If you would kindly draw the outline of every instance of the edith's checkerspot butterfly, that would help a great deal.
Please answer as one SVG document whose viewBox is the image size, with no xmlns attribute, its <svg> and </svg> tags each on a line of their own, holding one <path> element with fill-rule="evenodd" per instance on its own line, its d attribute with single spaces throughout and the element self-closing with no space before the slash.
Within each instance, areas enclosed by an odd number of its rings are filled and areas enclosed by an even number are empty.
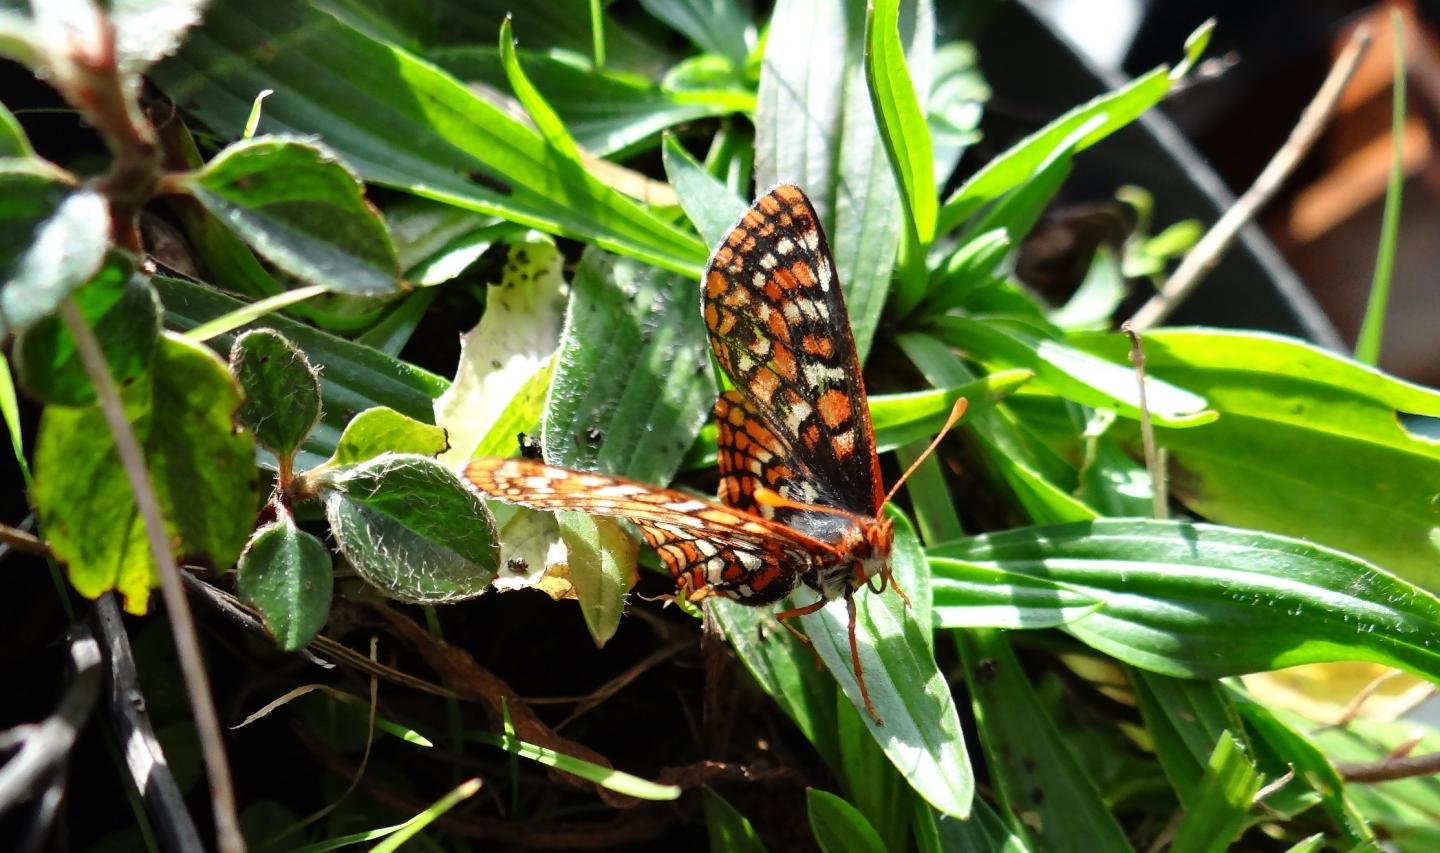
<svg viewBox="0 0 1440 853">
<path fill-rule="evenodd" d="M 863 676 L 856 636 L 855 591 L 879 577 L 878 593 L 889 583 L 893 529 L 883 510 L 886 501 L 860 368 L 834 263 L 813 206 L 799 188 L 782 184 L 758 199 L 714 251 L 703 277 L 701 305 L 712 350 L 736 387 L 717 399 L 719 504 L 612 476 L 567 470 L 526 459 L 475 459 L 464 469 L 465 478 L 486 497 L 547 511 L 571 510 L 626 519 L 637 525 L 690 601 L 714 594 L 755 606 L 778 602 L 802 583 L 820 594 L 816 602 L 776 615 L 781 620 L 815 612 L 834 598 L 847 600 L 851 658 L 866 710 L 879 723 Z M 946 430 L 963 413 L 963 398 L 956 406 Z"/>
</svg>

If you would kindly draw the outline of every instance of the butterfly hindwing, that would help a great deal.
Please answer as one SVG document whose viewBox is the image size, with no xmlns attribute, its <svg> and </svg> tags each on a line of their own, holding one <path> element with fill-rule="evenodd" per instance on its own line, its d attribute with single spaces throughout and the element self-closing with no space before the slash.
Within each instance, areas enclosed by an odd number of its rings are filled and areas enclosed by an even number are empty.
<svg viewBox="0 0 1440 853">
<path fill-rule="evenodd" d="M 800 189 L 783 184 L 761 197 L 728 234 L 709 260 L 702 288 L 702 307 L 713 351 L 749 407 L 790 450 L 789 466 L 817 492 L 812 502 L 870 516 L 877 514 L 883 501 L 883 490 L 860 369 L 840 286 L 828 246 L 813 207 Z"/>
</svg>

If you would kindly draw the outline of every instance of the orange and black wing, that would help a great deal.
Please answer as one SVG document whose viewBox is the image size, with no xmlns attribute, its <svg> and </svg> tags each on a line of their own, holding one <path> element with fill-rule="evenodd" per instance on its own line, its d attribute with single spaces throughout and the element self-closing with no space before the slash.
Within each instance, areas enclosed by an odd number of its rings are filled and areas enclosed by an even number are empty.
<svg viewBox="0 0 1440 853">
<path fill-rule="evenodd" d="M 879 512 L 884 495 L 860 367 L 835 266 L 815 210 L 801 190 L 784 184 L 763 195 L 727 235 L 709 260 L 702 286 L 702 307 L 714 354 L 748 404 L 747 411 L 760 418 L 790 454 L 785 463 L 817 493 L 812 502 L 871 517 Z"/>
<path fill-rule="evenodd" d="M 482 496 L 543 511 L 574 511 L 629 520 L 637 525 L 680 585 L 692 593 L 705 589 L 754 605 L 769 603 L 788 595 L 800 572 L 810 569 L 815 555 L 828 553 L 828 546 L 782 525 L 682 493 L 611 476 L 569 470 L 526 459 L 482 458 L 470 461 L 462 472 L 465 480 Z"/>
</svg>

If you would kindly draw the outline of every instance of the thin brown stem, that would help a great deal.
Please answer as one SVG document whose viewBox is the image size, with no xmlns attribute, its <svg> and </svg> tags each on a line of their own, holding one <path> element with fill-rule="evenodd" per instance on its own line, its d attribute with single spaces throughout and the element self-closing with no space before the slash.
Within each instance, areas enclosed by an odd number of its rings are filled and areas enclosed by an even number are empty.
<svg viewBox="0 0 1440 853">
<path fill-rule="evenodd" d="M 1355 73 L 1371 42 L 1370 28 L 1362 26 L 1356 29 L 1320 89 L 1305 109 L 1290 135 L 1252 185 L 1197 243 L 1162 287 L 1130 320 L 1130 325 L 1139 333 L 1164 323 L 1215 265 L 1239 232 L 1271 199 L 1313 146 L 1332 115 L 1346 86 Z"/>
<path fill-rule="evenodd" d="M 162 512 L 138 440 L 124 411 L 117 386 L 104 358 L 98 340 L 72 300 L 65 301 L 59 311 L 75 342 L 76 350 L 95 389 L 99 404 L 116 444 L 117 453 L 135 497 L 137 509 L 143 521 L 159 581 L 195 721 L 210 784 L 218 847 L 226 853 L 239 853 L 245 849 L 236 814 L 235 801 L 223 739 L 193 621 L 176 562 L 165 529 Z"/>
<path fill-rule="evenodd" d="M 1440 773 L 1440 753 L 1428 753 L 1417 756 L 1388 757 L 1374 762 L 1336 762 L 1335 767 L 1345 781 L 1360 783 L 1372 783 L 1424 776 Z"/>
<path fill-rule="evenodd" d="M 35 556 L 48 557 L 52 554 L 45 542 L 35 535 L 21 529 L 5 525 L 0 525 L 0 544 L 19 552 L 30 554 Z M 0 551 L 1 556 L 4 551 Z"/>
<path fill-rule="evenodd" d="M 1131 342 L 1130 359 L 1135 369 L 1138 387 L 1141 435 L 1146 465 L 1151 481 L 1153 518 L 1164 519 L 1168 517 L 1166 474 L 1160 453 L 1157 449 L 1148 403 L 1145 381 L 1145 361 L 1140 336 L 1127 321 L 1121 327 L 1121 331 L 1128 336 Z"/>
</svg>

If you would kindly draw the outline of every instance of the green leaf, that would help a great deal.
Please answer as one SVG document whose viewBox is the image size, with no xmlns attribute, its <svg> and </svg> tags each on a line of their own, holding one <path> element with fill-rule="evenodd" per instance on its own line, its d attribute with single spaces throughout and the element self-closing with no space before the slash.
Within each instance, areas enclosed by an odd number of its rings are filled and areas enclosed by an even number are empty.
<svg viewBox="0 0 1440 853">
<path fill-rule="evenodd" d="M 680 786 L 654 783 L 636 776 L 518 739 L 512 733 L 496 734 L 481 732 L 469 732 L 468 737 L 503 749 L 516 755 L 593 782 L 618 793 L 641 799 L 655 801 L 668 801 L 678 799 L 681 793 Z"/>
<path fill-rule="evenodd" d="M 544 421 L 544 450 L 546 461 L 571 468 L 625 476 L 647 483 L 666 484 L 674 474 L 716 399 L 698 301 L 698 282 L 607 255 L 592 248 L 586 251 L 574 276 L 571 295 Z"/>
<path fill-rule="evenodd" d="M 907 225 L 913 228 L 920 248 L 928 247 L 935 234 L 937 207 L 931 139 L 925 113 L 907 68 L 899 26 L 900 0 L 878 0 L 869 6 L 866 24 L 865 71 L 875 118 L 903 199 Z"/>
<path fill-rule="evenodd" d="M 352 467 L 340 468 L 325 478 L 326 513 L 341 552 L 365 579 L 398 600 L 422 603 L 447 603 L 477 596 L 485 590 L 497 569 L 499 552 L 494 521 L 480 499 L 460 483 L 453 473 L 429 458 L 419 456 L 385 455 Z"/>
<path fill-rule="evenodd" d="M 1170 454 L 1172 487 L 1190 510 L 1218 522 L 1306 538 L 1360 556 L 1431 590 L 1440 590 L 1440 544 L 1431 537 L 1436 525 L 1433 484 L 1440 481 L 1440 444 L 1406 429 L 1405 416 L 1440 417 L 1440 392 L 1414 385 L 1301 341 L 1259 333 L 1204 329 L 1172 329 L 1148 333 L 1143 340 L 1148 373 L 1201 394 L 1222 417 L 1197 431 L 1157 429 L 1157 440 Z M 1126 359 L 1128 344 L 1098 336 L 1080 336 L 1074 345 L 1117 363 Z"/>
<path fill-rule="evenodd" d="M 967 817 L 974 791 L 973 773 L 966 752 L 958 714 L 947 681 L 937 666 L 931 646 L 930 625 L 917 622 L 897 595 L 856 595 L 857 637 L 863 672 L 873 703 L 884 723 L 879 725 L 866 713 L 853 670 L 845 605 L 841 601 L 800 619 L 817 652 L 882 749 L 921 797 L 946 814 Z M 892 567 L 899 589 L 908 590 L 929 587 L 924 555 L 908 522 L 896 512 L 890 515 L 895 525 Z"/>
<path fill-rule="evenodd" d="M 341 339 L 304 324 L 274 314 L 263 321 L 297 345 L 321 372 L 322 420 L 310 434 L 301 453 L 297 457 L 297 469 L 317 466 L 332 455 L 343 429 L 357 413 L 382 404 L 415 419 L 430 419 L 433 399 L 448 387 L 447 381 L 407 362 L 400 361 L 372 348 Z M 166 326 L 186 330 L 240 308 L 244 303 L 202 285 L 165 277 L 153 278 L 166 310 Z M 227 351 L 234 340 L 230 334 L 212 338 L 207 345 Z"/>
<path fill-rule="evenodd" d="M 847 797 L 865 818 L 882 842 L 882 847 L 887 850 L 903 849 L 908 843 L 910 828 L 909 804 L 913 798 L 906 780 L 881 749 L 862 721 L 861 714 L 844 696 L 837 696 L 838 741 L 840 745 L 841 777 Z M 914 590 L 916 600 L 928 598 L 926 592 Z"/>
<path fill-rule="evenodd" d="M 954 41 L 937 45 L 935 52 L 933 78 L 927 102 L 927 119 L 932 140 L 934 167 L 934 185 L 937 190 L 945 186 L 954 172 L 961 156 L 972 143 L 980 138 L 979 127 L 984 104 L 990 98 L 990 91 L 980 71 L 974 46 L 967 42 Z"/>
<path fill-rule="evenodd" d="M 555 158 L 542 136 L 433 66 L 399 48 L 378 41 L 311 6 L 276 0 L 223 0 L 210 6 L 205 25 L 193 32 L 178 55 L 152 69 L 151 77 L 169 94 L 219 132 L 238 136 L 253 93 L 267 87 L 277 91 L 266 103 L 261 125 L 265 132 L 316 133 L 366 180 L 585 241 L 696 277 L 706 250 L 692 235 L 674 227 L 566 160 Z M 255 60 L 235 63 L 237 53 Z"/>
<path fill-rule="evenodd" d="M 1094 648 L 1141 668 L 1176 677 L 1213 678 L 1329 660 L 1366 660 L 1397 666 L 1440 682 L 1440 599 L 1349 555 L 1274 534 L 1208 525 L 1136 519 L 1104 519 L 1086 523 L 1015 530 L 973 538 L 929 550 L 936 581 L 947 576 L 951 559 L 1065 583 L 1103 601 L 1103 608 L 1063 628 Z"/>
<path fill-rule="evenodd" d="M 632 584 L 638 545 L 618 521 L 577 512 L 565 512 L 557 515 L 560 535 L 567 548 L 569 575 L 588 630 L 598 647 L 603 647 L 616 631 L 624 610 L 625 596 Z"/>
<path fill-rule="evenodd" d="M 667 134 L 662 145 L 662 155 L 666 174 L 687 216 L 696 227 L 707 245 L 716 247 L 747 210 L 747 204 L 728 190 L 725 184 L 713 176 L 689 154 L 674 136 Z"/>
<path fill-rule="evenodd" d="M 35 154 L 21 125 L 12 113 L 0 104 L 0 158 L 12 158 L 29 159 L 34 158 Z M 0 53 L 5 52 L 0 48 Z M 2 31 L 4 25 L 0 25 Z"/>
<path fill-rule="evenodd" d="M 883 853 L 886 849 L 880 837 L 859 810 L 844 800 L 826 791 L 812 788 L 806 791 L 807 811 L 812 832 L 819 847 L 825 853 Z"/>
<path fill-rule="evenodd" d="M 1176 853 L 1219 853 L 1227 850 L 1249 820 L 1254 798 L 1260 787 L 1260 777 L 1241 745 L 1228 732 L 1220 737 L 1209 760 L 1207 771 L 1194 803 L 1188 807 L 1176 833 L 1172 850 Z"/>
<path fill-rule="evenodd" d="M 1379 362 L 1396 252 L 1404 184 L 1406 177 L 1405 153 L 1406 87 L 1405 32 L 1399 12 L 1392 9 L 1393 41 L 1392 110 L 1391 123 L 1391 159 L 1374 271 L 1366 309 L 1356 340 L 1355 358 L 1362 363 L 1375 365 Z"/>
<path fill-rule="evenodd" d="M 642 7 L 649 13 L 685 35 L 700 49 L 726 57 L 736 73 L 744 68 L 755 38 L 755 28 L 744 5 L 737 0 L 641 0 Z"/>
<path fill-rule="evenodd" d="M 515 226 L 474 212 L 416 197 L 404 197 L 387 204 L 383 212 L 405 277 L 416 285 L 431 286 L 453 280 L 471 266 L 492 245 L 519 229 Z"/>
<path fill-rule="evenodd" d="M 1002 227 L 1016 245 L 1029 234 L 1070 173 L 1074 154 L 1082 141 L 1096 128 L 1103 124 L 1105 116 L 1095 116 L 1078 127 L 1058 142 L 1054 148 L 1019 185 L 1004 194 L 972 225 L 966 229 L 966 237 L 986 233 Z"/>
<path fill-rule="evenodd" d="M 1032 520 L 1054 523 L 1084 520 L 1098 516 L 1095 511 L 1072 496 L 1066 485 L 1075 476 L 1067 462 L 1041 443 L 1003 406 L 987 410 L 972 411 L 961 425 L 965 435 L 972 436 L 992 479 L 1007 486 L 1016 505 Z M 897 336 L 897 343 L 931 384 L 941 386 L 973 380 L 972 372 L 943 342 L 928 334 L 907 333 Z"/>
<path fill-rule="evenodd" d="M 1366 816 L 1362 815 L 1350 798 L 1351 792 L 1362 797 L 1366 786 L 1347 787 L 1340 775 L 1315 742 L 1301 731 L 1314 727 L 1313 723 L 1296 715 L 1286 715 L 1289 722 L 1281 719 L 1279 711 L 1272 711 L 1249 701 L 1237 702 L 1237 708 L 1253 731 L 1257 747 L 1271 749 L 1279 766 L 1292 768 L 1300 781 L 1320 795 L 1322 803 L 1351 848 L 1359 849 L 1364 845 L 1375 845 L 1376 839 Z M 1434 810 L 1424 818 L 1426 826 L 1433 828 L 1434 815 Z M 1358 719 L 1351 724 L 1362 723 Z"/>
<path fill-rule="evenodd" d="M 736 853 L 765 853 L 766 849 L 748 820 L 711 788 L 705 785 L 702 790 L 708 839 L 711 851 L 732 851 Z"/>
<path fill-rule="evenodd" d="M 446 431 L 442 428 L 418 421 L 387 407 L 380 406 L 365 410 L 354 417 L 339 438 L 334 454 L 326 464 L 336 466 L 355 465 L 388 453 L 414 454 L 433 458 L 449 447 Z"/>
<path fill-rule="evenodd" d="M 995 630 L 955 631 L 955 641 L 966 669 L 979 736 L 985 748 L 1001 814 L 1015 814 L 1015 826 L 1027 826 L 1035 836 L 1037 849 L 1061 851 L 1131 850 L 1124 831 L 1106 806 L 1090 773 L 1072 754 L 1054 721 L 1042 704 L 1004 635 Z"/>
<path fill-rule="evenodd" d="M 521 433 L 537 433 L 540 425 L 553 375 L 554 359 L 550 358 L 536 371 L 515 394 L 475 448 L 473 457 L 514 455 Z"/>
<path fill-rule="evenodd" d="M 862 361 L 869 350 L 887 294 L 903 224 L 899 192 L 883 148 L 864 77 L 864 37 L 865 3 L 860 0 L 815 5 L 804 0 L 780 0 L 772 17 L 760 79 L 756 118 L 756 184 L 764 188 L 781 182 L 794 183 L 806 191 L 819 214 L 834 254 L 837 275 L 842 284 L 857 348 Z M 930 59 L 934 38 L 930 4 L 915 2 L 904 10 L 901 43 L 906 45 L 913 84 L 928 91 Z"/>
<path fill-rule="evenodd" d="M 969 819 L 963 820 L 940 814 L 927 804 L 917 800 L 914 804 L 914 821 L 916 845 L 920 853 L 948 853 L 952 851 L 974 851 L 978 853 L 1027 853 L 1030 849 L 1023 837 L 1006 825 L 985 800 L 977 798 L 974 803 L 974 811 Z"/>
<path fill-rule="evenodd" d="M 559 342 L 567 302 L 564 294 L 563 257 L 552 241 L 534 235 L 537 239 L 511 242 L 501 280 L 486 286 L 485 312 L 478 324 L 461 338 L 461 353 L 453 384 L 434 403 L 435 422 L 450 432 L 451 449 L 441 460 L 456 465 L 477 455 L 512 455 L 516 435 L 511 431 L 500 452 L 480 453 L 481 446 L 515 398 L 552 359 Z M 534 422 L 525 422 L 519 429 L 533 429 Z M 549 385 L 539 388 L 542 398 Z"/>
<path fill-rule="evenodd" d="M 251 434 L 235 429 L 232 416 L 242 403 L 239 389 L 220 360 L 204 348 L 167 333 L 155 351 L 151 370 L 122 391 L 127 413 L 139 439 L 169 535 L 181 558 L 207 560 L 222 571 L 233 565 L 249 535 L 259 496 Z M 68 564 L 71 582 L 82 595 L 93 598 L 114 588 L 122 595 L 128 612 L 145 613 L 156 572 L 130 485 L 119 462 L 107 424 L 97 406 L 78 408 L 49 406 L 42 413 L 35 453 L 35 499 L 41 529 L 57 558 Z"/>
<path fill-rule="evenodd" d="M 109 241 L 109 211 L 105 199 L 94 190 L 73 188 L 57 178 L 54 168 L 40 161 L 25 159 L 0 159 L 0 336 L 25 328 L 56 310 L 63 299 L 98 273 L 104 261 Z"/>
<path fill-rule="evenodd" d="M 958 246 L 933 273 L 933 279 L 928 288 L 928 294 L 917 314 L 921 316 L 939 316 L 958 306 L 976 289 L 990 282 L 1000 264 L 1004 261 L 1013 244 L 1005 228 L 998 228 L 988 232 L 981 233 Z"/>
<path fill-rule="evenodd" d="M 1133 369 L 1109 363 L 1059 341 L 1049 340 L 1013 327 L 983 322 L 968 317 L 948 316 L 936 320 L 930 330 L 935 337 L 980 361 L 1024 368 L 1035 372 L 1036 382 L 1047 386 L 1063 397 L 1085 405 L 1112 410 L 1125 417 L 1138 420 L 1140 416 L 1138 383 Z M 1162 426 L 1189 427 L 1212 423 L 1217 415 L 1207 410 L 1206 398 L 1147 374 L 1145 384 L 1148 409 L 1152 422 Z"/>
<path fill-rule="evenodd" d="M 320 387 L 316 369 L 308 362 L 304 354 L 280 334 L 270 329 L 258 329 L 237 337 L 230 351 L 230 369 L 243 389 L 245 401 L 238 415 L 241 422 L 251 429 L 258 442 L 276 454 L 287 459 L 299 448 L 320 418 Z"/>
<path fill-rule="evenodd" d="M 572 166 L 581 166 L 579 150 L 563 121 L 526 76 L 517 59 L 510 20 L 508 16 L 501 23 L 499 38 L 500 59 L 510 87 L 529 116 L 531 121 L 551 148 L 560 158 L 570 161 Z"/>
<path fill-rule="evenodd" d="M 1019 142 L 976 172 L 945 202 L 938 214 L 937 232 L 943 234 L 953 229 L 985 204 L 1024 182 L 1076 129 L 1103 115 L 1103 123 L 1096 126 L 1073 146 L 1076 152 L 1084 150 L 1132 121 L 1163 98 L 1170 88 L 1172 81 L 1165 68 L 1161 66 L 1113 92 L 1100 96 L 1072 110 Z"/>
<path fill-rule="evenodd" d="M 296 651 L 307 645 L 324 626 L 328 618 L 333 585 L 331 554 L 322 542 L 314 536 L 297 528 L 287 512 L 282 511 L 278 520 L 257 530 L 239 560 L 237 584 L 241 597 L 259 609 L 267 628 L 284 651 Z"/>
<path fill-rule="evenodd" d="M 520 49 L 515 52 L 527 78 L 562 121 L 565 132 L 589 155 L 612 156 L 645 146 L 663 130 L 707 118 L 754 110 L 754 93 L 734 88 L 733 80 L 709 81 L 703 87 L 682 91 L 672 85 L 659 85 L 644 75 L 596 68 L 573 57 Z M 504 91 L 509 85 L 499 52 L 490 48 L 462 46 L 436 51 L 429 57 L 458 78 Z M 516 25 L 527 46 L 533 46 L 531 29 Z"/>
<path fill-rule="evenodd" d="M 1132 668 L 1127 674 L 1159 762 L 1184 808 L 1192 809 L 1201 798 L 1207 765 L 1214 749 L 1212 745 L 1223 738 L 1236 740 L 1249 754 L 1248 739 L 1241 720 L 1223 686 L 1214 680 L 1175 679 Z"/>
<path fill-rule="evenodd" d="M 95 333 L 113 377 L 123 388 L 147 372 L 160 335 L 160 310 L 153 288 L 128 257 L 113 253 L 97 275 L 73 294 L 76 307 Z M 13 357 L 20 382 L 27 392 L 46 404 L 81 406 L 94 402 L 95 392 L 76 352 L 73 339 L 57 315 L 49 315 L 17 334 Z"/>
<path fill-rule="evenodd" d="M 212 213 L 236 231 L 250 246 L 285 272 L 336 291 L 361 295 L 382 295 L 396 290 L 400 264 L 384 221 L 363 196 L 364 185 L 330 150 L 308 139 L 268 136 L 233 143 L 182 184 Z"/>
<path fill-rule="evenodd" d="M 990 627 L 1019 629 L 1056 627 L 1079 620 L 1103 606 L 1103 599 L 1071 586 L 1020 573 L 947 561 L 942 572 L 932 578 L 934 621 L 936 628 Z"/>
</svg>

